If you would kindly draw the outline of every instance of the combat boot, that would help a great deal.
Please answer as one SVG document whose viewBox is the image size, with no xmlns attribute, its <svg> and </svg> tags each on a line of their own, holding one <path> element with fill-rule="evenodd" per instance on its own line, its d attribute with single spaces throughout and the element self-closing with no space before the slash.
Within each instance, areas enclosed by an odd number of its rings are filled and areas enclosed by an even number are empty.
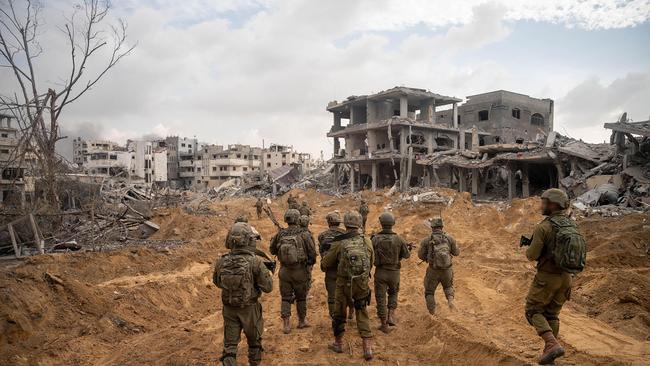
<svg viewBox="0 0 650 366">
<path fill-rule="evenodd" d="M 333 351 L 337 353 L 343 353 L 343 345 L 342 340 L 343 336 L 341 335 L 337 336 L 335 336 L 335 338 L 334 342 L 328 345 L 328 348 Z"/>
<path fill-rule="evenodd" d="M 455 311 L 456 309 L 456 307 L 454 302 L 454 298 L 455 297 L 451 296 L 447 298 L 448 304 L 449 307 L 451 311 Z"/>
<path fill-rule="evenodd" d="M 554 359 L 561 357 L 565 354 L 565 351 L 554 336 L 552 331 L 546 331 L 539 336 L 545 341 L 545 345 L 543 353 L 537 362 L 541 365 L 545 365 L 554 364 Z"/>
<path fill-rule="evenodd" d="M 371 343 L 371 339 L 369 338 L 363 338 L 363 345 L 364 359 L 367 361 L 372 360 L 374 356 L 373 353 Z"/>
<path fill-rule="evenodd" d="M 311 326 L 310 325 L 306 320 L 306 318 L 301 318 L 303 319 L 299 319 L 299 323 L 297 327 L 299 329 L 307 328 Z"/>
<path fill-rule="evenodd" d="M 390 326 L 396 326 L 397 324 L 395 316 L 395 309 L 389 309 L 388 311 L 388 315 L 387 324 Z"/>
<path fill-rule="evenodd" d="M 283 333 L 285 334 L 289 334 L 291 331 L 291 321 L 290 317 L 284 317 L 286 318 L 282 318 L 283 324 Z"/>
<path fill-rule="evenodd" d="M 381 325 L 379 328 L 380 331 L 387 334 L 391 332 L 391 330 L 388 323 L 387 318 L 383 317 L 384 318 L 380 318 L 381 324 Z"/>
</svg>

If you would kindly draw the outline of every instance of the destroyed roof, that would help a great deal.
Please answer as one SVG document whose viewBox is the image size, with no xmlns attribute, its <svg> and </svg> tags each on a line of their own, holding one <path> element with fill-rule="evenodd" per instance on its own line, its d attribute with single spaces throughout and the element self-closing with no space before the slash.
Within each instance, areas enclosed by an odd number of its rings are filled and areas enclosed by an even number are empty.
<svg viewBox="0 0 650 366">
<path fill-rule="evenodd" d="M 424 89 L 397 86 L 371 95 L 350 96 L 344 101 L 339 102 L 335 101 L 328 103 L 327 110 L 330 111 L 345 110 L 351 105 L 365 105 L 367 100 L 378 100 L 392 98 L 396 98 L 402 96 L 412 97 L 413 99 L 420 100 L 432 98 L 435 100 L 435 105 L 440 106 L 462 101 L 462 99 L 433 93 Z"/>
<path fill-rule="evenodd" d="M 650 120 L 646 121 L 636 122 L 625 122 L 605 123 L 604 128 L 610 129 L 616 131 L 625 133 L 629 133 L 635 135 L 640 135 L 650 137 Z"/>
<path fill-rule="evenodd" d="M 270 171 L 269 174 L 273 181 L 274 182 L 283 185 L 289 185 L 297 181 L 300 175 L 297 169 L 290 165 L 284 165 Z"/>
</svg>

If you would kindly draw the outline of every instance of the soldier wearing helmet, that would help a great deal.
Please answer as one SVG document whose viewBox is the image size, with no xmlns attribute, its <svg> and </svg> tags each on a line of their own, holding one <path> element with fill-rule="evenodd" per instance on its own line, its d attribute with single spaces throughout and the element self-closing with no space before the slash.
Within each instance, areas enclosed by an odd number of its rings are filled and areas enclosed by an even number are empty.
<svg viewBox="0 0 650 366">
<path fill-rule="evenodd" d="M 311 216 L 311 210 L 306 201 L 303 201 L 299 209 L 300 214 L 304 216 Z"/>
<path fill-rule="evenodd" d="M 339 227 L 342 221 L 338 212 L 331 212 L 327 214 L 326 219 L 329 228 L 320 233 L 318 237 L 319 247 L 321 258 L 325 256 L 329 250 L 333 239 L 345 232 Z M 337 268 L 330 268 L 325 271 L 325 285 L 327 293 L 327 299 L 329 314 L 332 319 L 334 316 L 335 296 L 337 272 Z M 353 314 L 354 307 L 350 306 L 348 310 L 348 317 Z"/>
<path fill-rule="evenodd" d="M 553 250 L 557 231 L 560 226 L 576 226 L 575 222 L 568 217 L 565 212 L 569 205 L 569 199 L 564 191 L 554 188 L 545 191 L 541 197 L 541 213 L 547 217 L 534 228 L 532 238 L 526 252 L 528 260 L 537 262 L 537 272 L 529 290 L 526 300 L 525 313 L 527 320 L 536 330 L 538 334 L 545 342 L 543 353 L 539 360 L 540 364 L 553 364 L 555 358 L 561 357 L 565 351 L 557 340 L 560 322 L 559 315 L 563 305 L 570 297 L 572 281 L 571 275 L 558 266 L 554 259 Z"/>
<path fill-rule="evenodd" d="M 362 228 L 363 232 L 365 232 L 367 217 L 369 213 L 369 208 L 367 203 L 366 200 L 362 199 L 358 210 L 362 218 Z"/>
<path fill-rule="evenodd" d="M 436 309 L 435 292 L 439 284 L 441 284 L 449 306 L 451 310 L 455 310 L 454 299 L 452 257 L 460 255 L 460 251 L 454 238 L 443 231 L 443 220 L 439 217 L 428 219 L 428 223 L 432 231 L 431 235 L 421 241 L 418 256 L 421 260 L 428 263 L 427 270 L 424 281 L 426 306 L 430 314 L 434 314 Z"/>
<path fill-rule="evenodd" d="M 291 333 L 291 307 L 295 300 L 299 321 L 298 328 L 304 328 L 309 326 L 306 320 L 307 312 L 307 297 L 311 283 L 311 269 L 316 261 L 316 251 L 312 236 L 299 225 L 301 215 L 297 209 L 288 209 L 283 218 L 289 227 L 281 229 L 272 239 L 270 245 L 271 254 L 276 255 L 281 264 L 279 274 L 281 301 L 281 316 L 283 323 L 283 333 Z"/>
<path fill-rule="evenodd" d="M 271 274 L 260 258 L 255 255 L 250 243 L 254 244 L 255 238 L 250 226 L 246 223 L 239 222 L 234 224 L 228 234 L 227 245 L 231 248 L 230 252 L 220 257 L 215 266 L 215 270 L 213 274 L 213 283 L 221 289 L 223 325 L 223 349 L 221 360 L 223 365 L 232 366 L 236 365 L 237 350 L 242 330 L 245 334 L 248 344 L 248 359 L 250 365 L 259 365 L 262 358 L 262 336 L 264 331 L 261 305 L 259 301 L 262 292 L 267 293 L 272 291 L 273 283 Z"/>
<path fill-rule="evenodd" d="M 373 358 L 371 343 L 372 334 L 367 310 L 371 297 L 371 292 L 369 286 L 370 272 L 374 262 L 374 252 L 370 240 L 362 235 L 359 230 L 362 225 L 362 217 L 357 211 L 350 211 L 345 214 L 343 221 L 347 231 L 333 239 L 331 247 L 321 261 L 321 268 L 324 272 L 335 268 L 337 272 L 334 313 L 332 324 L 335 341 L 328 347 L 336 353 L 343 353 L 343 336 L 346 324 L 346 311 L 351 302 L 355 309 L 357 327 L 363 342 L 364 359 L 369 360 Z"/>
<path fill-rule="evenodd" d="M 410 257 L 410 251 L 407 242 L 392 230 L 395 223 L 395 216 L 390 212 L 386 211 L 379 216 L 379 220 L 382 230 L 373 236 L 371 240 L 375 254 L 375 267 L 374 282 L 375 296 L 377 304 L 377 314 L 381 322 L 380 331 L 387 333 L 390 331 L 389 326 L 396 326 L 395 312 L 398 302 L 398 295 L 400 279 L 401 260 L 406 259 Z"/>
</svg>

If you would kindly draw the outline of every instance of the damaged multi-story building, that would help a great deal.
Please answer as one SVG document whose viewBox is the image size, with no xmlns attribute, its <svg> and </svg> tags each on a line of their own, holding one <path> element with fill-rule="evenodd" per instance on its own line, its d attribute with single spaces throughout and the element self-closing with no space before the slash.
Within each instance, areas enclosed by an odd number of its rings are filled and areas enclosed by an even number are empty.
<svg viewBox="0 0 650 366">
<path fill-rule="evenodd" d="M 436 172 L 428 167 L 413 164 L 417 157 L 443 150 L 456 149 L 469 143 L 478 145 L 489 134 L 476 128 L 461 127 L 458 122 L 458 104 L 462 99 L 438 94 L 422 89 L 406 87 L 395 87 L 372 95 L 351 96 L 342 102 L 333 101 L 328 104 L 327 109 L 333 115 L 333 125 L 327 136 L 334 139 L 334 156 L 332 161 L 337 167 L 335 171 L 335 181 L 339 182 L 339 176 L 342 166 L 349 167 L 349 183 L 352 191 L 365 188 L 374 189 L 393 186 L 397 182 L 401 189 L 416 185 L 431 185 L 441 180 L 449 180 L 449 171 L 440 171 Z M 438 114 L 443 110 L 450 115 L 450 119 L 439 121 Z M 345 148 L 341 149 L 341 138 L 345 143 Z"/>
<path fill-rule="evenodd" d="M 474 126 L 489 133 L 491 137 L 486 139 L 485 144 L 498 143 L 514 143 L 528 141 L 537 141 L 544 138 L 553 128 L 554 102 L 547 98 L 541 99 L 518 93 L 502 90 L 467 96 L 467 101 L 458 107 L 457 124 L 466 128 Z M 449 111 L 441 111 L 438 116 L 438 121 L 449 124 L 453 115 Z"/>
<path fill-rule="evenodd" d="M 229 180 L 235 178 L 240 178 L 247 174 L 260 171 L 262 158 L 262 149 L 258 147 L 252 147 L 249 145 L 237 144 L 229 145 L 225 148 L 221 145 L 205 145 L 200 152 L 200 158 L 201 165 L 197 172 L 199 177 L 196 183 L 196 187 L 209 188 L 216 187 Z"/>
<path fill-rule="evenodd" d="M 0 114 L 0 202 L 4 202 L 13 199 L 24 202 L 25 198 L 25 161 L 21 158 L 18 147 L 19 141 L 18 129 L 14 124 L 15 122 L 13 116 Z"/>
<path fill-rule="evenodd" d="M 301 153 L 295 150 L 293 146 L 282 145 L 273 143 L 268 148 L 264 148 L 264 152 L 262 156 L 263 160 L 261 166 L 263 171 L 269 171 L 280 167 L 289 165 L 297 168 L 301 172 L 305 172 L 311 170 L 312 159 L 310 154 L 306 153 Z"/>
</svg>

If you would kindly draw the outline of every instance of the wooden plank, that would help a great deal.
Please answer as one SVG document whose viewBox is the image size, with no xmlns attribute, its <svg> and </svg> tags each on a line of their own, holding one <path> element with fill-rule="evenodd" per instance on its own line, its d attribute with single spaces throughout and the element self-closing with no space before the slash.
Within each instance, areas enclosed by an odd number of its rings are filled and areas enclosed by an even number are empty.
<svg viewBox="0 0 650 366">
<path fill-rule="evenodd" d="M 13 247 L 15 256 L 16 258 L 20 258 L 21 256 L 16 239 L 16 236 L 13 227 L 11 223 L 7 225 L 7 227 L 9 232 Z"/>
<path fill-rule="evenodd" d="M 40 235 L 40 232 L 37 225 L 34 217 L 33 214 L 29 214 L 29 217 L 32 228 L 34 239 L 40 254 L 44 254 L 44 244 L 42 239 Z"/>
</svg>

